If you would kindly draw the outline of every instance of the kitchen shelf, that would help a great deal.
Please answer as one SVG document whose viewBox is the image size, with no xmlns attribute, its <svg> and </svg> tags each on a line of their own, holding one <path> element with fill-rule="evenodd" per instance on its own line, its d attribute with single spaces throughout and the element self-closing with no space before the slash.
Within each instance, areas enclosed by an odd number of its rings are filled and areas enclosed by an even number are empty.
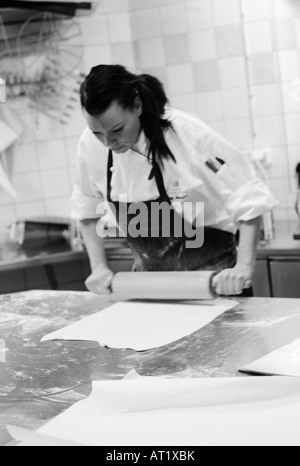
<svg viewBox="0 0 300 466">
<path fill-rule="evenodd" d="M 91 2 L 56 2 L 19 1 L 15 0 L 13 1 L 9 0 L 9 1 L 2 0 L 0 7 L 0 14 L 5 25 L 19 25 L 24 23 L 29 17 L 38 12 L 47 12 L 52 13 L 66 17 L 75 17 L 78 11 L 84 11 L 85 14 L 93 11 L 93 6 Z"/>
</svg>

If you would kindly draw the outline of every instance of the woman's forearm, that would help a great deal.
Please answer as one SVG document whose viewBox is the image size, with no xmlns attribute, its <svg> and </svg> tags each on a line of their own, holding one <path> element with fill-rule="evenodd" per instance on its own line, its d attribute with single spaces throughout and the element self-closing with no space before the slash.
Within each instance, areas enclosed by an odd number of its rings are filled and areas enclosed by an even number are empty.
<svg viewBox="0 0 300 466">
<path fill-rule="evenodd" d="M 254 268 L 255 267 L 257 247 L 258 247 L 260 230 L 261 221 L 261 217 L 259 217 L 247 222 L 241 222 L 239 232 L 240 230 L 240 236 L 239 241 L 238 252 L 237 265 L 242 265 Z"/>
<path fill-rule="evenodd" d="M 250 221 L 240 223 L 240 237 L 238 251 L 237 263 L 235 267 L 231 269 L 225 269 L 214 278 L 213 283 L 217 294 L 222 295 L 237 295 L 241 294 L 243 290 L 252 279 L 255 270 L 256 254 L 259 238 L 259 233 L 261 221 L 261 217 L 259 217 Z"/>
<path fill-rule="evenodd" d="M 103 238 L 99 237 L 96 230 L 98 219 L 94 220 L 85 220 L 81 222 L 81 229 L 83 238 L 88 254 L 90 261 L 91 269 L 94 270 L 101 265 L 104 267 L 108 268 Z"/>
</svg>

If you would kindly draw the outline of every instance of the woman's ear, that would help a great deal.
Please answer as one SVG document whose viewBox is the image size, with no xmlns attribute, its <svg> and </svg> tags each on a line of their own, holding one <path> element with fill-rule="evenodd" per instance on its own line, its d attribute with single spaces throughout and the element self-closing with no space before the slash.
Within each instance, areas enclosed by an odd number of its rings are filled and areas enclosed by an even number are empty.
<svg viewBox="0 0 300 466">
<path fill-rule="evenodd" d="M 140 116 L 141 116 L 143 112 L 143 105 L 141 100 L 139 96 L 136 96 L 134 103 L 134 109 L 139 117 Z"/>
</svg>

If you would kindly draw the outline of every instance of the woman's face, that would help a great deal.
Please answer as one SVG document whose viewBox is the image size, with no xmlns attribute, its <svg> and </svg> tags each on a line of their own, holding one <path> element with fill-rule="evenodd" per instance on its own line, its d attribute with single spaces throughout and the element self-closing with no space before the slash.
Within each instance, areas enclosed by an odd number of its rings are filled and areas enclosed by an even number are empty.
<svg viewBox="0 0 300 466">
<path fill-rule="evenodd" d="M 85 118 L 90 129 L 95 135 L 107 148 L 111 149 L 116 153 L 122 154 L 126 152 L 134 146 L 138 140 L 141 129 L 140 115 L 142 114 L 142 105 L 139 98 L 137 98 L 133 109 L 124 109 L 117 101 L 113 102 L 107 110 L 98 116 L 94 117 L 84 111 Z"/>
</svg>

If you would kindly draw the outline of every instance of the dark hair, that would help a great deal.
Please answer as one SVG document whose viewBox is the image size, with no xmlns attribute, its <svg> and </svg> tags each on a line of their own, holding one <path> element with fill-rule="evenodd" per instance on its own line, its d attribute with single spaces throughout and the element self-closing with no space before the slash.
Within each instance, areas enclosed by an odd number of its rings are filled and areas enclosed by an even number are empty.
<svg viewBox="0 0 300 466">
<path fill-rule="evenodd" d="M 100 65 L 93 68 L 81 86 L 80 91 L 81 105 L 89 114 L 95 117 L 105 112 L 114 101 L 117 101 L 123 108 L 128 109 L 134 108 L 136 97 L 139 96 L 143 106 L 143 111 L 140 118 L 142 126 L 146 136 L 150 143 L 148 157 L 150 161 L 151 154 L 154 160 L 172 159 L 175 162 L 175 158 L 165 140 L 164 133 L 166 129 L 173 128 L 172 123 L 166 118 L 164 118 L 166 105 L 168 101 L 163 85 L 156 77 L 147 74 L 137 75 L 130 72 L 124 67 L 120 65 Z"/>
</svg>

